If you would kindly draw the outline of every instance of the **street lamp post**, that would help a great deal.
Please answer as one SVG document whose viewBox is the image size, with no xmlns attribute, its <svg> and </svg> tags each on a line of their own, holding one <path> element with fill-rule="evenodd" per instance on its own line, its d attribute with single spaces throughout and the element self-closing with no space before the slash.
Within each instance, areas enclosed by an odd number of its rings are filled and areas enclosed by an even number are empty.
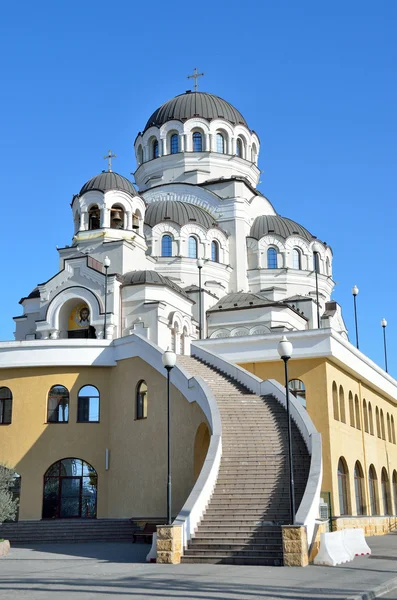
<svg viewBox="0 0 397 600">
<path fill-rule="evenodd" d="M 171 471 L 171 423 L 170 400 L 170 373 L 176 362 L 176 355 L 172 350 L 168 349 L 163 353 L 162 359 L 163 365 L 167 371 L 167 524 L 172 525 L 172 518 L 171 514 L 172 510 L 172 494 Z"/>
<path fill-rule="evenodd" d="M 316 292 L 317 314 L 317 328 L 320 328 L 320 311 L 319 298 L 318 277 L 319 262 L 318 261 L 318 252 L 314 252 L 314 262 L 315 278 Z"/>
<path fill-rule="evenodd" d="M 106 339 L 107 316 L 107 298 L 108 276 L 108 270 L 111 263 L 111 262 L 108 256 L 106 256 L 103 263 L 104 264 L 105 272 L 105 289 L 104 310 L 104 331 L 103 338 Z"/>
<path fill-rule="evenodd" d="M 201 341 L 202 337 L 202 280 L 201 271 L 203 267 L 204 263 L 204 260 L 200 257 L 197 261 L 197 265 L 199 272 L 199 338 Z"/>
<path fill-rule="evenodd" d="M 357 314 L 356 298 L 359 292 L 359 290 L 357 286 L 356 285 L 352 288 L 352 292 L 354 300 L 354 313 L 355 321 L 356 341 L 356 346 L 358 350 L 359 348 L 358 327 Z"/>
<path fill-rule="evenodd" d="M 287 340 L 285 335 L 278 344 L 278 352 L 281 358 L 284 362 L 285 376 L 286 401 L 288 430 L 288 453 L 289 475 L 290 503 L 290 520 L 292 525 L 295 525 L 295 504 L 294 485 L 293 466 L 292 441 L 290 407 L 289 390 L 288 367 L 288 361 L 291 357 L 293 349 L 292 343 Z"/>
<path fill-rule="evenodd" d="M 385 371 L 388 372 L 387 354 L 386 335 L 386 331 L 387 321 L 384 317 L 381 321 L 381 325 L 383 329 L 384 352 L 385 366 Z"/>
</svg>

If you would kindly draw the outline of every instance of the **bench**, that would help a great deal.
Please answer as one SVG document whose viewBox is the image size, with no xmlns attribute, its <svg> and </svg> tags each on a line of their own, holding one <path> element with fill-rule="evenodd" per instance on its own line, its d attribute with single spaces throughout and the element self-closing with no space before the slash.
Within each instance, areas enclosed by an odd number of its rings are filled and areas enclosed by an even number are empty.
<svg viewBox="0 0 397 600">
<path fill-rule="evenodd" d="M 146 523 L 143 529 L 134 532 L 133 537 L 133 543 L 137 542 L 138 539 L 142 541 L 142 543 L 152 543 L 152 538 L 153 534 L 157 532 L 157 527 L 155 523 L 148 523 L 150 522 Z"/>
</svg>

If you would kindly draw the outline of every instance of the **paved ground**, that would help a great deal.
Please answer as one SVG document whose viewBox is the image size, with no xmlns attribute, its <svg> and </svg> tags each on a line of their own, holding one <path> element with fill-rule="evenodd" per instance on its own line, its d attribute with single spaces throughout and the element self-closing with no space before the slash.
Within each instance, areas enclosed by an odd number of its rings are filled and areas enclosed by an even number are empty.
<svg viewBox="0 0 397 600">
<path fill-rule="evenodd" d="M 361 598 L 361 594 L 393 579 L 397 587 L 397 534 L 367 539 L 374 555 L 370 558 L 356 558 L 353 562 L 334 568 L 310 566 L 306 568 L 264 567 L 246 567 L 222 565 L 165 565 L 147 564 L 143 562 L 149 546 L 138 544 L 71 544 L 43 545 L 26 548 L 12 548 L 7 557 L 0 560 L 0 599 L 22 600 L 101 600 L 130 598 L 136 600 L 172 598 L 202 600 L 301 600 L 305 599 L 318 600 Z M 382 597 L 397 600 L 397 591 Z"/>
</svg>

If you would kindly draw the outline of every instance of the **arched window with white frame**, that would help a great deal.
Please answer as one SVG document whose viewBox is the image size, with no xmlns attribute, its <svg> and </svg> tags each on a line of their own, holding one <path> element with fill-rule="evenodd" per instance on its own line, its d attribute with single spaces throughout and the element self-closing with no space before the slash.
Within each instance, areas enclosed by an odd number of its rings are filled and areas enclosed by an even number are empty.
<svg viewBox="0 0 397 600">
<path fill-rule="evenodd" d="M 164 257 L 171 257 L 172 255 L 172 238 L 169 234 L 165 234 L 162 238 L 161 243 L 161 256 Z"/>
<path fill-rule="evenodd" d="M 270 269 L 277 269 L 277 251 L 275 248 L 271 247 L 267 249 L 267 268 Z"/>
<path fill-rule="evenodd" d="M 193 148 L 193 152 L 202 152 L 203 150 L 203 139 L 202 134 L 203 133 L 195 131 L 192 136 Z"/>
<path fill-rule="evenodd" d="M 144 162 L 143 157 L 143 149 L 141 145 L 139 145 L 137 153 L 138 160 L 138 164 L 140 165 Z"/>
<path fill-rule="evenodd" d="M 252 163 L 257 163 L 257 158 L 258 154 L 257 147 L 255 143 L 252 144 L 251 153 L 251 159 Z"/>
<path fill-rule="evenodd" d="M 151 158 L 154 159 L 158 158 L 159 156 L 159 144 L 158 140 L 155 139 L 152 143 L 152 154 Z"/>
<path fill-rule="evenodd" d="M 198 245 L 197 238 L 193 236 L 190 236 L 188 240 L 188 257 L 191 258 L 197 258 L 198 254 Z"/>
<path fill-rule="evenodd" d="M 215 240 L 214 239 L 211 243 L 211 260 L 214 262 L 219 262 L 219 243 Z"/>
<path fill-rule="evenodd" d="M 300 250 L 296 248 L 294 248 L 292 252 L 292 255 L 293 269 L 301 270 L 302 267 L 301 254 Z"/>
<path fill-rule="evenodd" d="M 241 138 L 237 138 L 236 145 L 236 155 L 241 158 L 245 158 L 244 148 L 244 144 Z"/>
<path fill-rule="evenodd" d="M 226 142 L 225 138 L 223 134 L 218 132 L 216 135 L 216 152 L 219 153 L 225 154 L 226 152 Z"/>
<path fill-rule="evenodd" d="M 178 134 L 174 133 L 176 134 L 172 134 L 170 138 L 170 154 L 175 154 L 179 152 L 179 138 Z"/>
</svg>

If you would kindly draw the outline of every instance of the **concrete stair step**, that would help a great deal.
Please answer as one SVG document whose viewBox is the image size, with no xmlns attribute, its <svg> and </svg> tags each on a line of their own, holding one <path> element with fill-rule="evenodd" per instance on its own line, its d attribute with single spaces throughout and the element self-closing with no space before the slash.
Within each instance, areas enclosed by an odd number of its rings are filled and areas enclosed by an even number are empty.
<svg viewBox="0 0 397 600">
<path fill-rule="evenodd" d="M 213 556 L 205 555 L 207 556 L 182 556 L 182 563 L 209 564 L 218 564 L 241 565 L 271 566 L 282 566 L 283 562 L 282 558 L 274 557 L 267 558 L 260 556 L 241 557 Z"/>
</svg>

